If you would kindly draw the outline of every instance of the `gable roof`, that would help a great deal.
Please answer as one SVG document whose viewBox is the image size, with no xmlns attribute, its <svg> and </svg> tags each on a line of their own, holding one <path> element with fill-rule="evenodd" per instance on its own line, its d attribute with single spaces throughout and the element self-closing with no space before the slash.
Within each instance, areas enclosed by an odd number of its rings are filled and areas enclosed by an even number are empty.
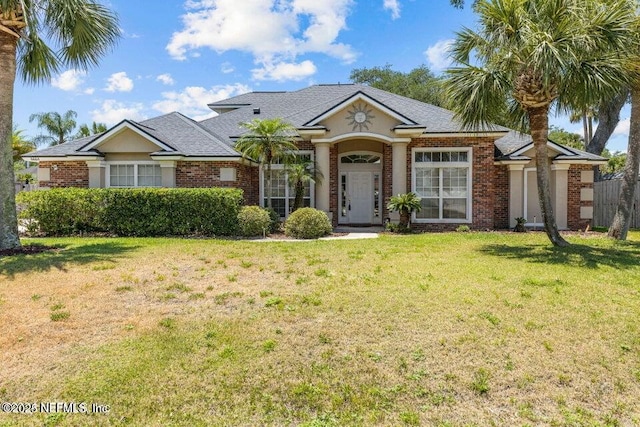
<svg viewBox="0 0 640 427">
<path fill-rule="evenodd" d="M 299 129 L 315 129 L 326 118 L 357 100 L 363 100 L 401 122 L 397 129 L 422 129 L 424 134 L 503 133 L 502 137 L 495 142 L 495 155 L 497 160 L 527 160 L 522 154 L 532 143 L 531 137 L 497 125 L 490 126 L 479 130 L 464 128 L 451 111 L 402 96 L 360 84 L 331 84 L 327 85 L 316 85 L 290 92 L 251 92 L 209 104 L 210 109 L 223 114 L 197 122 L 177 112 L 171 113 L 141 121 L 125 120 L 105 133 L 72 141 L 26 154 L 24 158 L 37 157 L 65 157 L 100 156 L 99 145 L 123 125 L 143 135 L 159 146 L 159 150 L 151 154 L 156 156 L 214 157 L 239 158 L 240 154 L 234 150 L 235 140 L 248 131 L 239 124 L 257 118 L 267 118 L 280 117 Z M 560 160 L 603 161 L 602 157 L 552 143 L 560 154 L 556 158 Z"/>
</svg>

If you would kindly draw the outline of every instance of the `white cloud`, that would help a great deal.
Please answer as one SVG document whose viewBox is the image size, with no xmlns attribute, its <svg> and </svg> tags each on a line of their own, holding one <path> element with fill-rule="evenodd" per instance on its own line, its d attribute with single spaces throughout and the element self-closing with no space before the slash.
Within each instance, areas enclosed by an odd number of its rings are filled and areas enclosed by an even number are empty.
<svg viewBox="0 0 640 427">
<path fill-rule="evenodd" d="M 156 81 L 158 81 L 166 85 L 174 85 L 175 82 L 171 75 L 172 74 L 166 73 L 157 76 Z"/>
<path fill-rule="evenodd" d="M 437 41 L 435 45 L 430 46 L 424 53 L 429 63 L 430 67 L 432 71 L 441 71 L 447 68 L 451 65 L 450 53 L 450 49 L 454 42 L 455 41 L 451 39 Z"/>
<path fill-rule="evenodd" d="M 145 119 L 144 110 L 144 105 L 140 103 L 133 103 L 127 104 L 111 99 L 103 101 L 99 109 L 90 112 L 93 121 L 106 123 L 108 126 L 112 126 L 125 119 L 136 120 L 134 121 Z"/>
<path fill-rule="evenodd" d="M 298 81 L 311 76 L 316 73 L 317 69 L 313 62 L 308 60 L 306 60 L 300 63 L 288 63 L 282 62 L 275 64 L 268 63 L 264 64 L 262 68 L 254 69 L 252 71 L 253 78 L 257 80 L 269 80 L 282 82 L 284 81 L 291 80 Z"/>
<path fill-rule="evenodd" d="M 398 19 L 400 16 L 400 5 L 398 1 L 399 0 L 384 0 L 383 5 L 384 9 L 386 9 L 390 11 L 392 16 L 392 19 Z"/>
<path fill-rule="evenodd" d="M 620 121 L 616 127 L 612 135 L 613 136 L 623 136 L 628 137 L 628 136 L 630 132 L 630 118 L 628 118 Z"/>
<path fill-rule="evenodd" d="M 231 73 L 235 71 L 235 69 L 232 64 L 228 62 L 224 62 L 221 66 L 221 71 L 222 73 L 227 74 Z"/>
<path fill-rule="evenodd" d="M 340 32 L 347 28 L 346 20 L 354 0 L 244 0 L 240 2 L 236 0 L 191 0 L 186 2 L 187 12 L 182 17 L 184 28 L 180 31 L 174 32 L 166 49 L 173 58 L 181 60 L 193 55 L 193 51 L 202 48 L 209 48 L 219 53 L 231 50 L 236 50 L 252 54 L 257 65 L 266 67 L 272 64 L 294 61 L 297 56 L 309 53 L 322 53 L 339 59 L 346 63 L 353 62 L 357 56 L 352 47 L 337 41 Z"/>
<path fill-rule="evenodd" d="M 84 83 L 84 79 L 86 76 L 86 72 L 79 70 L 70 69 L 62 73 L 56 77 L 53 77 L 51 82 L 52 86 L 64 91 L 74 91 L 79 90 L 80 86 Z"/>
<path fill-rule="evenodd" d="M 95 92 L 95 88 L 91 87 L 87 88 L 83 91 L 84 94 L 91 95 Z"/>
<path fill-rule="evenodd" d="M 216 114 L 208 108 L 207 104 L 242 94 L 251 90 L 248 86 L 238 83 L 231 85 L 223 85 L 213 86 L 209 89 L 202 87 L 186 87 L 181 92 L 173 91 L 162 93 L 163 100 L 158 101 L 153 104 L 152 108 L 162 113 L 169 113 L 174 111 L 178 111 L 195 120 L 201 120 Z"/>
<path fill-rule="evenodd" d="M 108 84 L 105 90 L 109 92 L 128 92 L 132 90 L 134 86 L 133 81 L 127 76 L 126 72 L 119 72 L 111 75 L 107 80 Z"/>
</svg>

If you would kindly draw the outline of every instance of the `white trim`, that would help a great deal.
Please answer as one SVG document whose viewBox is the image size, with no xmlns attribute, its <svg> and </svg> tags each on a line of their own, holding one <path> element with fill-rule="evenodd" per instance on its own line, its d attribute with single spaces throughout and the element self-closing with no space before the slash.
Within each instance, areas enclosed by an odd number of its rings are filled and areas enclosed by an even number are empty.
<svg viewBox="0 0 640 427">
<path fill-rule="evenodd" d="M 171 152 L 176 150 L 154 137 L 140 130 L 126 121 L 124 121 L 115 127 L 110 129 L 106 132 L 87 145 L 83 146 L 78 152 L 85 152 L 97 147 L 120 133 L 126 129 L 132 130 L 140 136 L 156 145 L 164 150 Z"/>
<path fill-rule="evenodd" d="M 398 135 L 402 135 L 412 137 L 420 137 L 426 130 L 426 126 L 421 126 L 423 127 L 409 128 L 401 128 L 399 129 L 395 128 L 393 129 L 394 133 Z"/>
<path fill-rule="evenodd" d="M 441 218 L 437 219 L 417 218 L 415 211 L 412 215 L 412 221 L 416 223 L 448 223 L 469 224 L 473 222 L 473 147 L 439 147 L 435 148 L 425 147 L 413 147 L 411 153 L 411 191 L 416 193 L 416 169 L 415 154 L 418 152 L 456 152 L 464 151 L 468 153 L 467 162 L 433 162 L 431 167 L 440 169 L 450 167 L 459 168 L 464 167 L 468 168 L 467 187 L 467 217 L 463 219 L 447 219 Z M 440 204 L 439 208 L 441 217 L 442 214 L 442 207 Z M 438 197 L 441 201 L 443 196 Z M 442 186 L 442 180 L 440 182 Z"/>
<path fill-rule="evenodd" d="M 148 187 L 149 186 L 141 187 L 138 184 L 138 165 L 156 165 L 162 167 L 161 163 L 154 161 L 109 161 L 105 162 L 107 167 L 105 169 L 105 188 L 146 188 L 144 187 L 153 188 L 159 188 L 163 185 Z M 110 167 L 113 165 L 134 165 L 134 186 L 116 186 L 112 187 L 110 183 Z"/>
<path fill-rule="evenodd" d="M 339 224 L 347 224 L 351 223 L 348 212 L 346 217 L 342 217 L 342 176 L 346 176 L 347 192 L 349 189 L 349 172 L 368 172 L 371 174 L 372 190 L 374 187 L 375 180 L 374 175 L 377 174 L 379 178 L 378 210 L 380 215 L 376 218 L 374 215 L 375 197 L 372 198 L 371 224 L 382 225 L 383 215 L 385 210 L 383 193 L 384 185 L 384 175 L 383 171 L 384 159 L 383 153 L 365 150 L 354 150 L 348 152 L 340 153 L 337 160 L 338 174 L 338 180 L 337 184 L 338 188 L 338 199 L 337 203 L 338 207 L 338 220 Z M 380 163 L 342 163 L 341 160 L 344 157 L 355 154 L 374 155 L 380 158 Z"/>
<path fill-rule="evenodd" d="M 297 129 L 299 135 L 302 136 L 311 136 L 324 135 L 327 131 L 326 127 L 325 129 Z"/>
<path fill-rule="evenodd" d="M 152 155 L 151 158 L 157 161 L 167 160 L 188 161 L 222 161 L 239 162 L 243 160 L 243 158 L 239 156 L 237 157 L 191 157 L 182 155 L 178 156 L 158 155 Z"/>
<path fill-rule="evenodd" d="M 312 126 L 316 125 L 323 120 L 333 115 L 340 110 L 358 101 L 363 101 L 370 104 L 387 115 L 405 124 L 414 124 L 415 122 L 404 116 L 394 111 L 385 105 L 365 94 L 361 92 L 359 92 L 336 105 L 321 115 L 315 118 L 310 122 L 306 123 L 305 126 Z"/>
<path fill-rule="evenodd" d="M 330 138 L 326 139 L 311 139 L 312 144 L 325 143 L 331 144 L 345 140 L 356 139 L 371 139 L 381 141 L 388 143 L 400 142 L 401 143 L 410 143 L 412 138 L 395 138 L 389 137 L 385 135 L 367 132 L 355 132 L 351 133 L 343 134 Z"/>
<path fill-rule="evenodd" d="M 36 162 L 47 161 L 54 162 L 61 161 L 59 162 L 74 161 L 97 161 L 104 160 L 104 157 L 100 156 L 83 156 L 69 157 L 65 156 L 55 157 L 48 157 L 42 156 L 44 157 L 33 156 L 35 157 L 28 157 L 28 161 Z"/>
<path fill-rule="evenodd" d="M 489 137 L 498 138 L 503 137 L 509 133 L 506 131 L 494 131 L 492 132 L 460 132 L 430 133 L 426 132 L 421 136 L 426 137 L 450 138 L 473 137 L 475 138 L 480 137 Z"/>
<path fill-rule="evenodd" d="M 566 149 L 558 144 L 551 141 L 547 141 L 546 147 L 550 148 L 565 155 L 576 156 L 576 154 Z M 510 156 L 515 156 L 520 155 L 525 152 L 533 148 L 535 143 L 531 142 L 510 154 Z"/>
<path fill-rule="evenodd" d="M 567 165 L 576 164 L 580 164 L 601 165 L 606 165 L 608 161 L 604 160 L 588 160 L 584 159 L 576 160 L 564 159 L 562 160 L 555 160 L 551 163 L 554 164 L 558 164 L 556 165 L 565 164 L 569 164 Z"/>
</svg>

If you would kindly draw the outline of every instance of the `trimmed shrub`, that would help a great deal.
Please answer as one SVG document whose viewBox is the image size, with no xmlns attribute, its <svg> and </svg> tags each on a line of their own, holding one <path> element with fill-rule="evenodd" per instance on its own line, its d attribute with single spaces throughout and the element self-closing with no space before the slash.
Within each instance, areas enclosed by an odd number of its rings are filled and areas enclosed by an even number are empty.
<svg viewBox="0 0 640 427">
<path fill-rule="evenodd" d="M 162 188 L 118 189 L 84 189 L 67 188 L 45 191 L 23 192 L 18 194 L 18 202 L 21 208 L 20 218 L 32 220 L 38 231 L 50 235 L 68 235 L 86 232 L 106 232 L 124 236 L 197 235 L 234 235 L 237 231 L 237 217 L 242 201 L 242 190 L 217 188 L 188 189 Z"/>
<path fill-rule="evenodd" d="M 266 232 L 269 232 L 271 221 L 269 214 L 266 210 L 258 206 L 243 206 L 238 215 L 238 223 L 240 234 L 247 237 L 258 236 Z"/>
<path fill-rule="evenodd" d="M 306 239 L 312 239 L 324 236 L 332 232 L 332 227 L 331 223 L 327 215 L 322 211 L 311 208 L 301 208 L 291 214 L 285 223 L 285 234 L 292 237 Z"/>
</svg>

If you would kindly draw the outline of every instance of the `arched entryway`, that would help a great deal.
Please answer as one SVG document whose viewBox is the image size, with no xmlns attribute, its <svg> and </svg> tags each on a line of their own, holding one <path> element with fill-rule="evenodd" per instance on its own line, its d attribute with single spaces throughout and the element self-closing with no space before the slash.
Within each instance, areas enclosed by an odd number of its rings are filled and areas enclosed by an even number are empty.
<svg viewBox="0 0 640 427">
<path fill-rule="evenodd" d="M 364 225 L 382 224 L 382 207 L 383 199 L 382 188 L 383 170 L 382 153 L 370 151 L 351 151 L 342 153 L 338 157 L 338 182 L 339 186 L 338 219 L 338 224 Z"/>
</svg>

